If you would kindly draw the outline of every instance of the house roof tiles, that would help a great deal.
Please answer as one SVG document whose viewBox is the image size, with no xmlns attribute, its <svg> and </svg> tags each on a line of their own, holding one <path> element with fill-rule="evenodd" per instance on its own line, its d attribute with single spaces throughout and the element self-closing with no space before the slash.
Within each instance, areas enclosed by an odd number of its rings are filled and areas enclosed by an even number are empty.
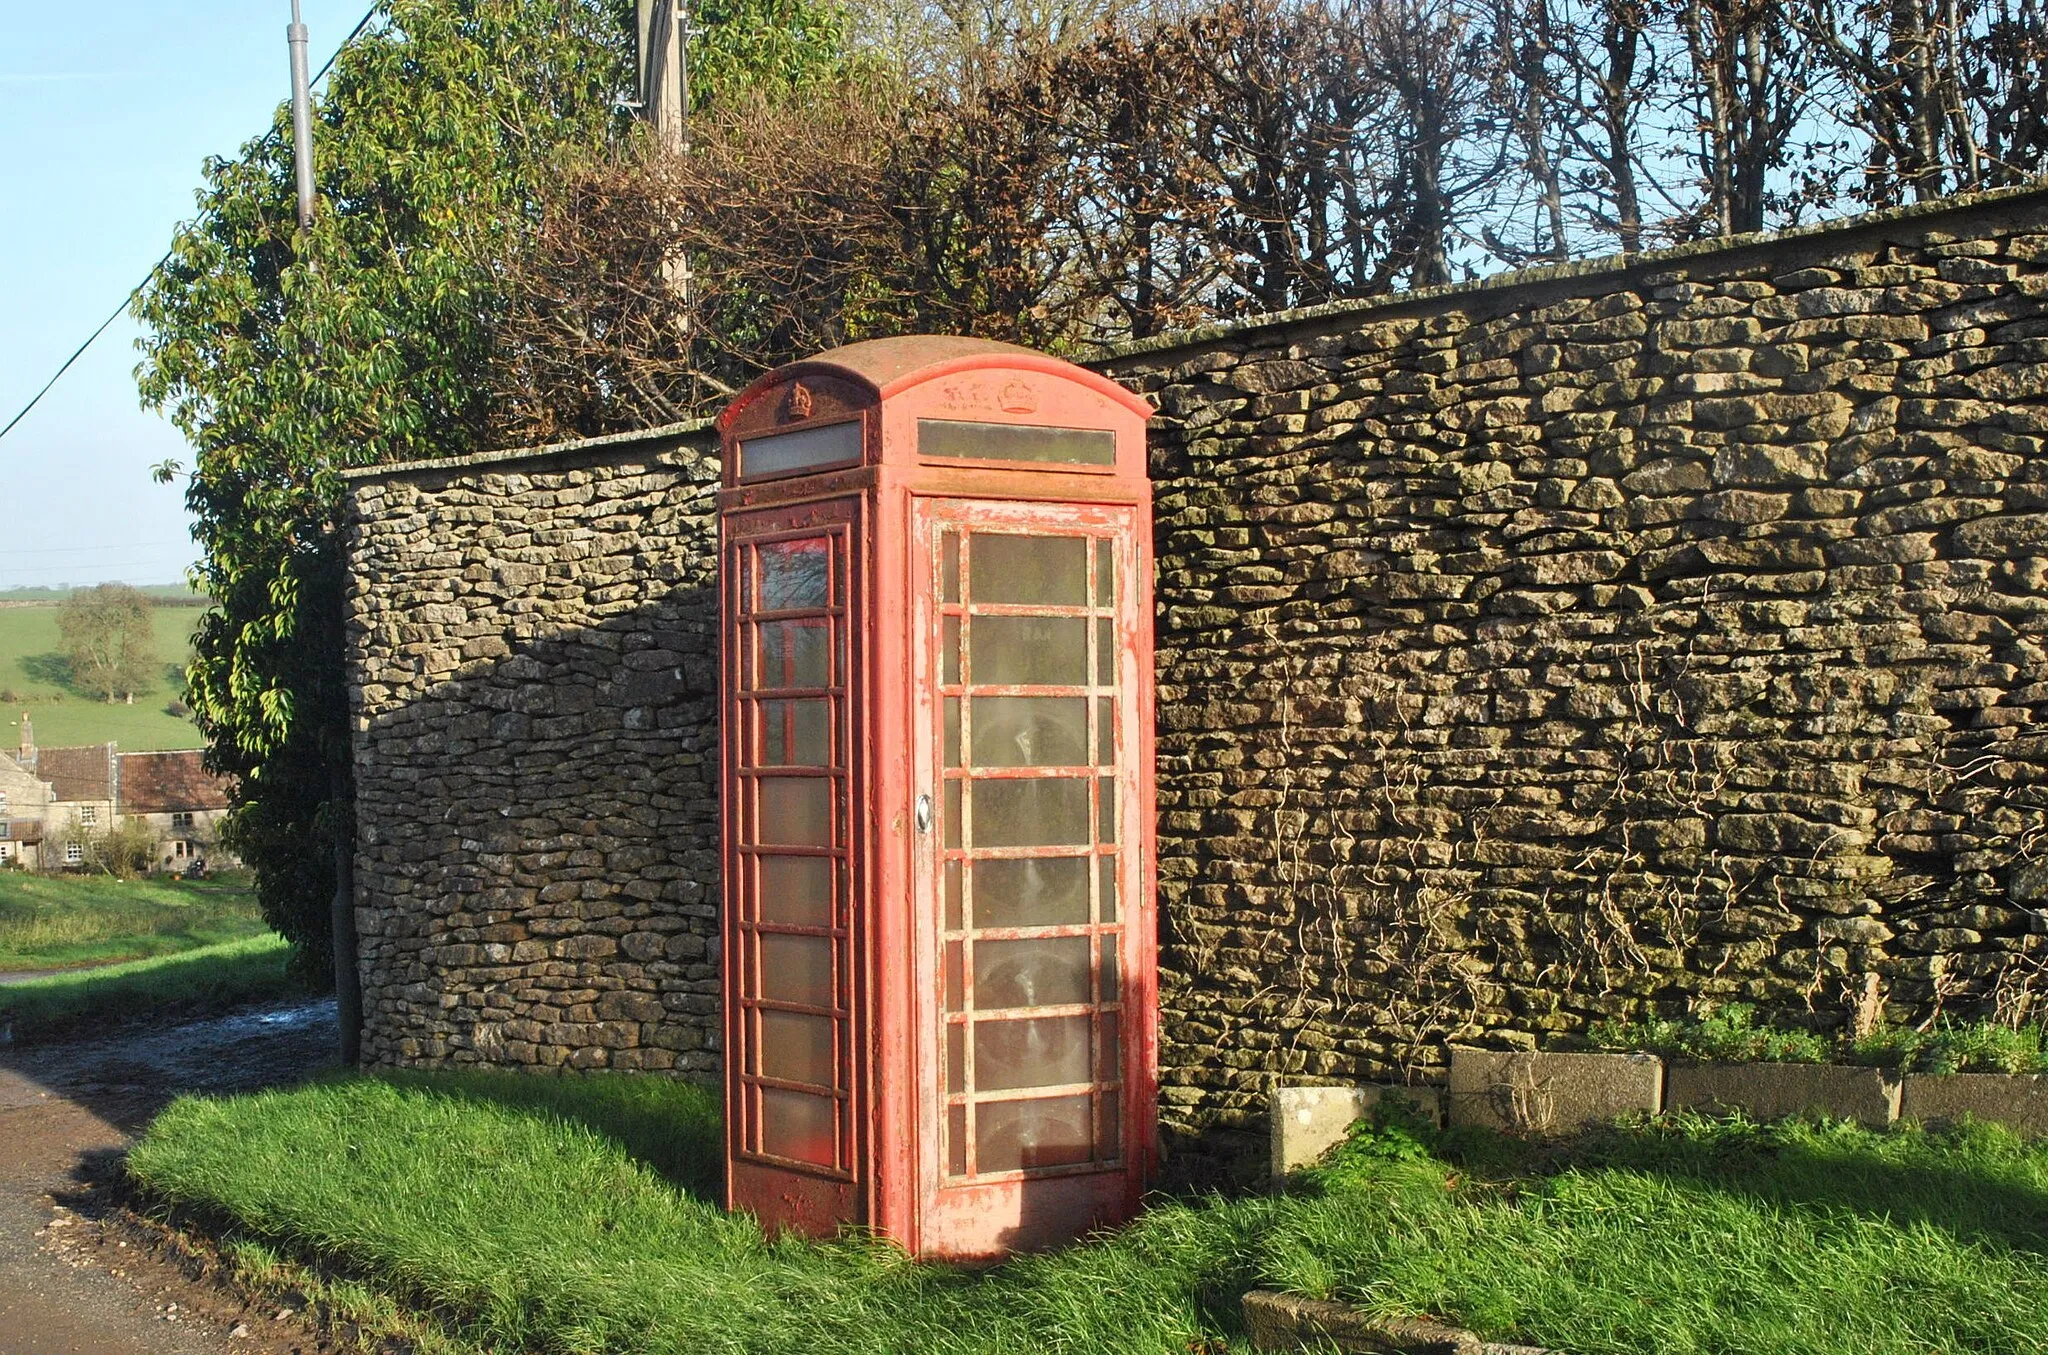
<svg viewBox="0 0 2048 1355">
<path fill-rule="evenodd" d="M 119 755 L 120 810 L 126 814 L 166 813 L 226 809 L 228 802 L 226 781 L 203 768 L 203 753 L 197 749 L 172 752 L 125 753 Z"/>
<path fill-rule="evenodd" d="M 43 748 L 38 750 L 34 775 L 54 786 L 54 799 L 61 802 L 106 801 L 114 799 L 115 744 L 108 743 L 79 747 Z"/>
</svg>

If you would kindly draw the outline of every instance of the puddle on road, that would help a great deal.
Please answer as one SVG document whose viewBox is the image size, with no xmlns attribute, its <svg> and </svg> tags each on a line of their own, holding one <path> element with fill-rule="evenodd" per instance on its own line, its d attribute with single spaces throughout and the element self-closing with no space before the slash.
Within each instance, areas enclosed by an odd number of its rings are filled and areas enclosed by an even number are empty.
<svg viewBox="0 0 2048 1355">
<path fill-rule="evenodd" d="M 111 1035 L 10 1051 L 5 1064 L 42 1087 L 83 1100 L 106 1100 L 125 1109 L 150 1110 L 183 1093 L 225 1093 L 298 1082 L 336 1057 L 336 1005 L 331 998 L 278 1003 L 156 1029 L 127 1030 Z"/>
</svg>

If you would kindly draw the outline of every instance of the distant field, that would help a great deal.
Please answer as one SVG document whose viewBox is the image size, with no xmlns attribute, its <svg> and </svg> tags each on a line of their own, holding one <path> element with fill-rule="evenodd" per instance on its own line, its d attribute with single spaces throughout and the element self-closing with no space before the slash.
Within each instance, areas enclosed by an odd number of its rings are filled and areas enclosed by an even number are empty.
<svg viewBox="0 0 2048 1355">
<path fill-rule="evenodd" d="M 19 720 L 24 707 L 30 712 L 38 745 L 50 747 L 117 741 L 124 752 L 201 747 L 204 740 L 189 719 L 169 715 L 164 708 L 180 690 L 166 670 L 174 665 L 182 669 L 189 655 L 190 635 L 203 611 L 198 606 L 158 606 L 152 610 L 159 663 L 151 690 L 137 694 L 133 705 L 108 704 L 65 688 L 56 602 L 8 605 L 0 594 L 0 692 L 15 694 L 0 710 L 0 750 L 12 751 L 19 744 Z"/>
<path fill-rule="evenodd" d="M 0 972 L 73 968 L 173 953 L 267 933 L 247 877 L 238 872 L 199 882 L 156 877 L 125 882 L 103 876 L 44 876 L 11 870 L 0 872 Z"/>
<path fill-rule="evenodd" d="M 73 590 L 68 587 L 16 587 L 12 588 L 0 588 L 0 602 L 26 601 L 58 603 Z M 138 590 L 151 598 L 177 603 L 188 603 L 203 606 L 204 598 L 183 584 L 137 585 Z"/>
</svg>

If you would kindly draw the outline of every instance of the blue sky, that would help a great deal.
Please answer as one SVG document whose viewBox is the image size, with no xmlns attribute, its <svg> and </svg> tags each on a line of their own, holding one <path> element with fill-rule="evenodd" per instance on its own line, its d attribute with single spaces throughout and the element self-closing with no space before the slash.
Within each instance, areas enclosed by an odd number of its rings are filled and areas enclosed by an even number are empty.
<svg viewBox="0 0 2048 1355">
<path fill-rule="evenodd" d="M 12 6 L 0 48 L 0 426 L 7 421 L 162 255 L 178 222 L 191 216 L 203 158 L 231 152 L 267 126 L 276 106 L 288 97 L 287 0 L 105 0 L 95 7 Z M 66 583 L 176 581 L 196 555 L 179 488 L 153 484 L 147 468 L 169 456 L 191 461 L 175 428 L 138 406 L 133 381 L 137 328 L 123 316 L 0 446 L 0 587 Z M 301 0 L 315 71 L 360 19 L 370 0 Z"/>
</svg>

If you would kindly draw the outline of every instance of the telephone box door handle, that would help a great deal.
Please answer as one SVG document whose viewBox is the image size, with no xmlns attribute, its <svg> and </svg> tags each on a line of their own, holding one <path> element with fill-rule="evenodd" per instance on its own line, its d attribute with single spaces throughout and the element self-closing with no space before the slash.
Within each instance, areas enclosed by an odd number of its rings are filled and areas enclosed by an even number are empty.
<svg viewBox="0 0 2048 1355">
<path fill-rule="evenodd" d="M 920 794 L 917 798 L 915 806 L 915 822 L 918 833 L 923 834 L 930 832 L 933 816 L 933 804 L 930 794 Z"/>
</svg>

